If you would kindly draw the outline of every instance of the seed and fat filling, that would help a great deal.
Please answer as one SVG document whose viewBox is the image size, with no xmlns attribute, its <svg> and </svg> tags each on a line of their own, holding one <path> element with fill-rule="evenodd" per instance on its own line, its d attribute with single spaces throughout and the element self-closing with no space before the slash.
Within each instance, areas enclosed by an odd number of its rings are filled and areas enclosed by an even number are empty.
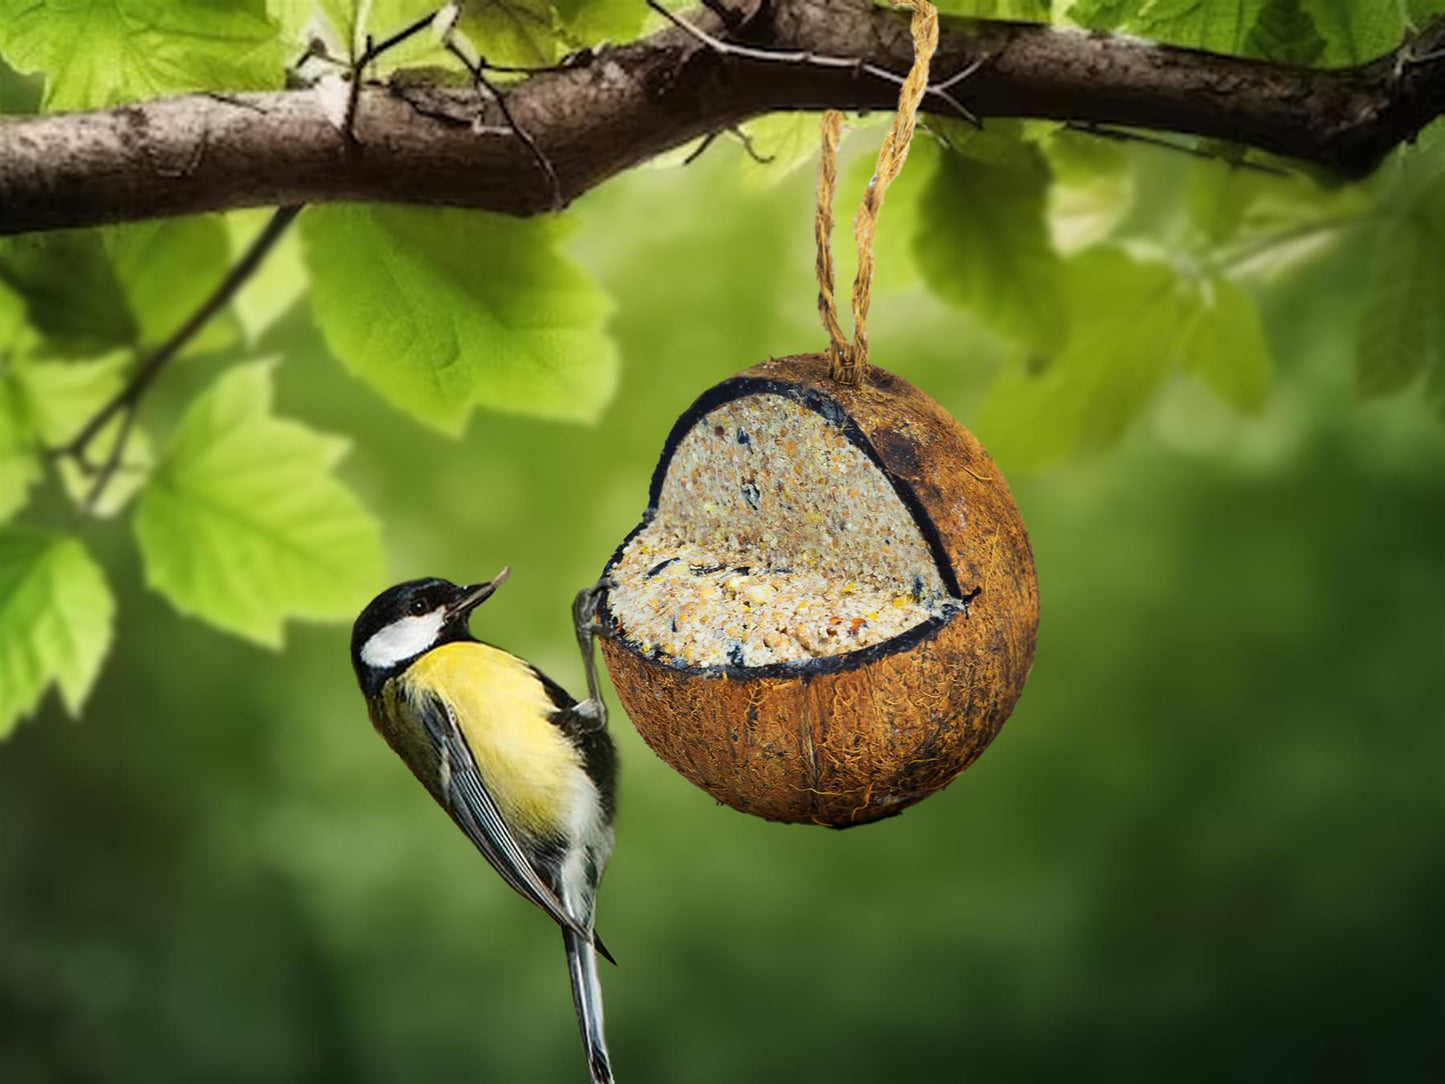
<svg viewBox="0 0 1445 1084">
<path fill-rule="evenodd" d="M 641 651 L 694 666 L 761 666 L 837 655 L 889 640 L 950 608 L 949 595 L 923 535 L 883 472 L 828 419 L 789 397 L 758 393 L 730 401 L 709 412 L 680 441 L 669 464 L 652 521 L 629 542 L 610 572 L 615 582 L 607 603 L 620 633 Z"/>
</svg>

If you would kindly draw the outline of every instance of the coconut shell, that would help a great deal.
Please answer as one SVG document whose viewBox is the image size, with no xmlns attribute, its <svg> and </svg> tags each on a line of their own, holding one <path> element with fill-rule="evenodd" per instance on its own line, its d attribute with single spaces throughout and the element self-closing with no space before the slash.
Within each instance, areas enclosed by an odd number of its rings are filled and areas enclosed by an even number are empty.
<svg viewBox="0 0 1445 1084">
<path fill-rule="evenodd" d="M 933 400 L 906 381 L 875 367 L 857 388 L 832 382 L 823 354 L 769 360 L 710 389 L 676 422 L 654 476 L 644 527 L 655 509 L 673 450 L 698 420 L 721 403 L 748 393 L 792 395 L 836 423 L 887 475 L 928 541 L 946 582 L 966 604 L 883 643 L 853 652 L 778 666 L 700 668 L 644 654 L 623 637 L 603 638 L 603 655 L 619 699 L 642 736 L 659 756 L 721 803 L 770 820 L 848 827 L 894 815 L 947 784 L 982 753 L 1014 708 L 1033 662 L 1038 616 L 1038 594 L 1030 541 L 1005 479 L 977 440 Z M 617 563 L 629 536 L 607 567 Z"/>
</svg>

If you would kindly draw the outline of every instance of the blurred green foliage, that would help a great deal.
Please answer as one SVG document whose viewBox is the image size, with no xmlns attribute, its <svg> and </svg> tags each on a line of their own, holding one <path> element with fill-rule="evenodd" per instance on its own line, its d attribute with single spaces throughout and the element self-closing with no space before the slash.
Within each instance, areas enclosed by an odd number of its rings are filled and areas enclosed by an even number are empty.
<svg viewBox="0 0 1445 1084">
<path fill-rule="evenodd" d="M 1427 1078 L 1442 1004 L 1435 970 L 1442 909 L 1441 737 L 1445 638 L 1445 435 L 1417 398 L 1358 405 L 1351 385 L 1349 276 L 1333 264 L 1273 295 L 1264 315 L 1281 372 L 1266 410 L 1241 419 L 1186 381 L 1176 382 L 1114 455 L 1013 480 L 1036 545 L 1045 615 L 1030 688 L 994 748 L 952 788 L 895 820 L 843 834 L 757 823 L 714 804 L 655 759 L 615 713 L 624 762 L 620 844 L 602 896 L 601 925 L 623 966 L 604 975 L 615 1064 L 630 1081 L 1121 1078 L 1132 1079 Z M 370 730 L 348 668 L 344 628 L 299 628 L 277 655 L 181 620 L 141 586 L 122 528 L 107 521 L 86 536 L 118 574 L 118 644 L 81 726 L 49 709 L 0 752 L 0 1078 L 17 1081 L 575 1079 L 582 1071 L 555 931 L 495 878 Z M 332 364 L 303 307 L 292 311 L 264 344 L 282 355 L 279 409 L 357 438 L 342 473 L 384 518 L 393 578 L 427 573 L 476 578 L 510 561 L 515 579 L 478 614 L 476 630 L 579 686 L 565 608 L 641 511 L 649 471 L 671 421 L 703 387 L 764 356 L 816 345 L 807 230 L 811 178 L 742 193 L 721 153 L 681 171 L 640 171 L 584 200 L 577 252 L 616 298 L 623 386 L 596 429 L 486 415 L 456 444 L 407 422 Z M 917 286 L 877 300 L 875 355 L 965 418 L 974 416 L 1001 349 Z M 176 370 L 159 409 L 178 409 L 210 375 L 203 362 Z"/>
<path fill-rule="evenodd" d="M 974 427 L 1009 476 L 1034 539 L 1044 609 L 1037 663 L 1019 709 L 989 753 L 950 789 L 893 820 L 845 834 L 763 824 L 717 806 L 658 761 L 614 709 L 624 765 L 618 851 L 602 892 L 599 924 L 623 966 L 604 975 L 613 1058 L 625 1082 L 1121 1079 L 1431 1079 L 1437 1073 L 1445 845 L 1445 431 L 1438 420 L 1445 342 L 1439 311 L 1440 142 L 1430 134 L 1361 187 L 1272 174 L 1232 147 L 1210 160 L 1039 124 L 991 125 L 982 136 L 935 123 L 883 209 L 872 354 Z M 140 535 L 121 517 L 74 520 L 74 485 L 46 485 L 34 444 L 62 442 L 260 225 L 254 213 L 6 243 L 0 254 L 0 512 L 25 517 L 0 535 L 0 724 L 25 711 L 52 675 L 74 711 L 95 676 L 114 608 L 115 644 L 77 726 L 53 697 L 0 750 L 0 1080 L 19 1082 L 565 1080 L 583 1076 L 560 947 L 549 923 L 503 886 L 372 733 L 349 669 L 344 626 L 292 624 L 280 653 L 177 615 L 177 608 L 270 642 L 283 615 L 340 616 L 390 581 L 428 573 L 473 581 L 511 563 L 515 577 L 477 616 L 474 630 L 580 687 L 566 607 L 636 520 L 667 428 L 700 390 L 769 355 L 816 349 L 807 123 L 785 117 L 756 129 L 776 163 L 760 167 L 723 140 L 686 168 L 641 168 L 582 199 L 565 240 L 549 225 L 520 261 L 578 298 L 603 383 L 575 400 L 601 419 L 587 427 L 513 414 L 477 413 L 459 440 L 423 426 L 375 394 L 373 344 L 452 334 L 476 362 L 512 310 L 493 287 L 511 266 L 475 239 L 536 230 L 474 218 L 474 231 L 424 228 L 437 260 L 390 242 L 414 289 L 349 305 L 339 251 L 326 272 L 309 253 L 343 215 L 317 214 L 145 403 L 159 452 L 134 466 Z M 1281 28 L 1308 17 L 1330 63 L 1431 2 L 1360 9 L 1323 0 L 1187 6 L 1200 34 L 1223 33 L 1213 12 L 1258 11 L 1241 49 L 1269 54 Z M 186 490 L 233 496 L 231 513 L 308 510 L 279 533 L 341 525 L 347 568 L 279 564 L 243 531 L 201 548 Z M 1001 18 L 1082 15 L 1125 29 L 1173 4 L 957 2 Z M 860 121 L 838 206 L 840 222 L 861 192 L 877 130 Z M 564 1 L 555 26 L 611 25 L 617 12 Z M 472 402 L 526 408 L 478 366 Z M 250 478 L 236 464 L 289 450 L 287 470 Z M 309 297 L 305 260 L 330 282 L 330 300 Z M 267 478 L 306 500 L 268 503 Z M 0 102 L 36 90 L 5 74 Z M 840 276 L 851 277 L 851 248 L 839 230 Z M 593 293 L 613 306 L 607 342 Z M 157 279 L 168 258 L 197 270 Z"/>
</svg>

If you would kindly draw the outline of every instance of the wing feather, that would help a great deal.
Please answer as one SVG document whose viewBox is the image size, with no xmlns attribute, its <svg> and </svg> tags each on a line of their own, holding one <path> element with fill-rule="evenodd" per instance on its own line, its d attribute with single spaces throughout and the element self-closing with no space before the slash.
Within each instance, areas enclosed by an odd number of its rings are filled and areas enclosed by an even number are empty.
<svg viewBox="0 0 1445 1084">
<path fill-rule="evenodd" d="M 526 850 L 511 831 L 482 779 L 475 761 L 449 708 L 437 697 L 427 697 L 418 707 L 428 732 L 442 759 L 443 790 L 449 813 L 471 841 L 510 886 L 549 915 L 558 924 L 590 941 L 593 935 L 579 918 L 571 914 L 536 869 Z"/>
</svg>

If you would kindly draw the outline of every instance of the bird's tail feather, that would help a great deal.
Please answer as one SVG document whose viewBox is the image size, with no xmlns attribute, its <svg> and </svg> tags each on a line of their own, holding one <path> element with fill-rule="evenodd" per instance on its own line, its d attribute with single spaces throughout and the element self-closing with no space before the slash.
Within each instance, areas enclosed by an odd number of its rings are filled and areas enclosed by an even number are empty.
<svg viewBox="0 0 1445 1084">
<path fill-rule="evenodd" d="M 565 927 L 562 931 L 567 954 L 573 998 L 582 1038 L 587 1054 L 592 1084 L 614 1084 L 603 1029 L 603 1004 L 593 944 Z"/>
</svg>

